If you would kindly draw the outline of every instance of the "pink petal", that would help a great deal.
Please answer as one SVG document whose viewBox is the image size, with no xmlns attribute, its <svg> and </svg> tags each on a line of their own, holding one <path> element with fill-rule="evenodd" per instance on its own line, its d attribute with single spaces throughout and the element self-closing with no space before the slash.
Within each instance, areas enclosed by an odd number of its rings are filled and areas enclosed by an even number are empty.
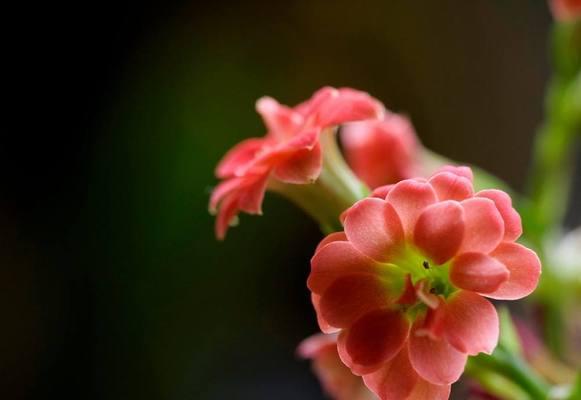
<svg viewBox="0 0 581 400">
<path fill-rule="evenodd" d="M 409 324 L 402 312 L 383 309 L 370 312 L 359 319 L 348 330 L 341 333 L 338 342 L 339 355 L 345 364 L 349 366 L 354 374 L 365 374 L 379 369 L 381 364 L 390 360 L 397 355 L 407 340 L 409 329 Z"/>
<path fill-rule="evenodd" d="M 450 395 L 451 389 L 451 385 L 436 385 L 422 379 L 419 379 L 413 390 L 410 394 L 405 400 L 448 400 Z"/>
<path fill-rule="evenodd" d="M 335 241 L 329 243 L 316 252 L 311 261 L 311 272 L 308 278 L 307 285 L 311 291 L 321 294 L 338 278 L 348 275 L 354 274 L 365 273 L 373 274 L 377 272 L 377 263 L 354 248 L 350 242 L 344 241 Z"/>
<path fill-rule="evenodd" d="M 432 176 L 429 180 L 429 182 L 432 186 L 437 194 L 440 201 L 447 200 L 455 200 L 460 201 L 468 198 L 473 195 L 473 190 L 471 181 L 464 176 L 460 176 L 450 172 L 441 172 Z"/>
<path fill-rule="evenodd" d="M 338 335 L 336 334 L 314 334 L 301 342 L 297 348 L 297 353 L 300 357 L 305 358 L 312 358 L 316 357 L 318 353 L 325 350 L 329 346 L 336 348 L 336 346 Z"/>
<path fill-rule="evenodd" d="M 396 185 L 391 184 L 391 185 L 380 186 L 373 190 L 371 197 L 374 197 L 384 199 L 386 198 L 389 192 Z"/>
<path fill-rule="evenodd" d="M 487 300 L 481 296 L 472 292 L 462 290 L 453 294 L 449 297 L 444 309 L 443 320 L 443 325 L 445 328 L 445 336 L 449 343 L 459 351 L 471 355 L 475 355 L 481 352 L 491 354 L 498 342 L 499 334 L 499 322 L 497 313 L 493 305 Z"/>
<path fill-rule="evenodd" d="M 335 232 L 331 233 L 324 238 L 322 240 L 318 245 L 315 251 L 315 254 L 325 246 L 330 243 L 337 241 L 348 241 L 348 240 L 343 230 L 338 232 Z"/>
<path fill-rule="evenodd" d="M 313 293 L 311 295 L 311 300 L 314 308 L 316 312 L 317 321 L 320 329 L 323 333 L 328 334 L 333 334 L 341 330 L 340 329 L 333 327 L 322 317 L 322 313 L 320 311 L 320 300 L 321 296 Z"/>
<path fill-rule="evenodd" d="M 209 210 L 211 214 L 216 213 L 220 202 L 226 198 L 229 195 L 238 189 L 242 186 L 243 178 L 231 178 L 225 180 L 221 182 L 216 186 L 212 192 L 210 199 L 209 206 Z"/>
<path fill-rule="evenodd" d="M 471 182 L 473 182 L 473 173 L 470 167 L 464 166 L 455 166 L 447 165 L 438 169 L 437 173 L 440 172 L 449 172 L 462 177 L 466 178 Z"/>
<path fill-rule="evenodd" d="M 346 160 L 357 176 L 372 188 L 410 178 L 414 175 L 418 142 L 410 121 L 405 117 L 395 114 L 389 114 L 382 120 L 369 120 L 346 124 L 341 131 L 341 139 Z"/>
<path fill-rule="evenodd" d="M 471 198 L 460 203 L 464 209 L 465 219 L 465 231 L 464 240 L 458 253 L 471 252 L 478 252 L 487 254 L 496 248 L 504 236 L 504 223 L 500 214 L 493 201 L 483 198 Z"/>
<path fill-rule="evenodd" d="M 310 99 L 301 103 L 294 107 L 294 110 L 302 115 L 306 119 L 309 117 L 313 116 L 320 106 L 330 98 L 338 95 L 338 90 L 332 87 L 327 86 L 318 90 L 312 95 Z"/>
<path fill-rule="evenodd" d="M 355 203 L 347 212 L 346 217 L 344 222 L 345 232 L 351 243 L 360 251 L 372 258 L 378 261 L 389 261 L 398 250 L 403 240 L 403 232 L 400 220 L 397 214 L 391 205 L 384 201 L 376 198 L 367 198 Z"/>
<path fill-rule="evenodd" d="M 505 229 L 504 240 L 507 241 L 515 241 L 522 233 L 522 227 L 521 218 L 517 211 L 512 206 L 512 200 L 508 194 L 499 190 L 490 189 L 478 192 L 476 196 L 490 199 L 494 202 L 504 222 Z"/>
<path fill-rule="evenodd" d="M 268 174 L 263 174 L 244 177 L 244 188 L 239 190 L 238 197 L 238 204 L 241 210 L 249 214 L 255 214 L 262 215 L 262 204 L 266 189 L 268 178 Z"/>
<path fill-rule="evenodd" d="M 411 365 L 408 355 L 407 346 L 404 346 L 400 352 L 390 361 L 386 363 L 378 370 L 370 374 L 363 375 L 364 384 L 383 400 L 401 400 L 408 399 L 410 394 L 414 389 L 420 379 Z"/>
<path fill-rule="evenodd" d="M 301 356 L 314 359 L 312 365 L 315 373 L 319 379 L 325 391 L 332 398 L 339 400 L 353 400 L 360 399 L 364 399 L 358 395 L 363 395 L 366 391 L 361 378 L 352 374 L 348 367 L 344 365 L 339 356 L 337 350 L 337 335 L 313 335 L 301 343 L 298 350 Z"/>
<path fill-rule="evenodd" d="M 427 335 L 417 335 L 417 329 L 422 326 L 417 321 L 409 336 L 409 353 L 411 364 L 419 375 L 430 383 L 438 385 L 446 385 L 451 384 L 458 380 L 464 370 L 467 359 L 467 355 L 454 349 L 446 340 L 434 340 Z"/>
<path fill-rule="evenodd" d="M 500 285 L 508 280 L 510 274 L 507 268 L 500 262 L 494 258 L 481 253 L 464 253 L 454 259 L 450 271 L 450 278 L 452 283 L 457 287 L 475 292 L 486 293 L 491 293 L 498 289 Z"/>
<path fill-rule="evenodd" d="M 436 195 L 431 186 L 427 183 L 418 182 L 413 180 L 405 180 L 396 184 L 386 197 L 386 201 L 394 207 L 402 223 L 406 236 L 411 237 L 417 220 L 422 211 L 428 206 L 437 201 Z"/>
<path fill-rule="evenodd" d="M 278 140 L 282 141 L 290 137 L 299 130 L 304 122 L 303 118 L 301 115 L 290 108 L 280 104 L 277 101 L 270 97 L 262 97 L 256 101 L 256 110 L 261 115 L 268 130 L 271 135 Z"/>
<path fill-rule="evenodd" d="M 268 142 L 268 140 L 261 138 L 250 138 L 239 143 L 226 153 L 226 154 L 219 163 L 215 171 L 217 178 L 226 178 L 237 175 L 237 171 L 246 167 L 249 163 L 253 161 L 257 154 Z"/>
<path fill-rule="evenodd" d="M 464 235 L 464 212 L 460 204 L 454 201 L 444 201 L 432 205 L 426 208 L 422 213 L 418 219 L 414 231 L 414 242 L 421 250 L 437 264 L 443 264 L 455 255 L 462 242 Z"/>
<path fill-rule="evenodd" d="M 321 146 L 317 143 L 312 150 L 304 149 L 298 151 L 293 155 L 278 165 L 274 170 L 274 176 L 279 180 L 286 183 L 299 184 L 313 183 L 319 176 L 322 168 L 322 159 Z"/>
<path fill-rule="evenodd" d="M 347 327 L 364 314 L 370 311 L 387 306 L 391 301 L 390 294 L 378 277 L 367 274 L 357 274 L 344 276 L 334 280 L 327 288 L 322 295 L 319 305 L 319 310 L 323 319 L 332 326 L 342 328 Z"/>
<path fill-rule="evenodd" d="M 317 117 L 316 122 L 317 126 L 324 127 L 334 126 L 349 122 L 370 119 L 378 119 L 382 117 L 384 112 L 383 106 L 380 102 L 363 92 L 345 88 L 337 91 L 335 96 L 331 96 L 321 103 L 315 111 Z"/>
<path fill-rule="evenodd" d="M 491 255 L 506 266 L 510 272 L 510 276 L 508 280 L 499 287 L 495 292 L 486 294 L 486 296 L 494 299 L 513 300 L 519 299 L 528 295 L 537 287 L 541 271 L 541 264 L 539 259 L 535 252 L 517 243 L 505 243 L 500 244 Z"/>
<path fill-rule="evenodd" d="M 227 230 L 238 214 L 239 210 L 237 203 L 237 199 L 234 197 L 227 197 L 221 202 L 215 222 L 215 234 L 218 240 L 222 240 L 225 238 Z"/>
</svg>

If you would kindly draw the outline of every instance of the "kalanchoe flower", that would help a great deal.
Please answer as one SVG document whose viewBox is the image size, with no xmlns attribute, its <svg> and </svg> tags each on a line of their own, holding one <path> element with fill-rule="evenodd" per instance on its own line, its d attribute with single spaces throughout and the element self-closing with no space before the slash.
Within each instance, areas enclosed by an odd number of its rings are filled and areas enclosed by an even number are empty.
<svg viewBox="0 0 581 400">
<path fill-rule="evenodd" d="M 384 185 L 397 183 L 401 180 L 418 176 L 418 161 L 419 143 L 412 124 L 405 116 L 387 112 L 383 120 L 366 121 L 348 124 L 343 127 L 341 134 L 341 139 L 343 146 L 346 160 L 357 176 L 367 184 L 371 189 Z"/>
<path fill-rule="evenodd" d="M 510 197 L 502 191 L 488 189 L 474 194 L 471 169 L 464 167 L 447 167 L 427 179 L 409 179 L 375 192 L 376 197 L 369 197 L 354 204 L 344 215 L 344 231 L 331 234 L 320 243 L 311 262 L 312 267 L 308 282 L 320 327 L 326 333 L 339 332 L 338 350 L 342 360 L 355 374 L 363 376 L 367 385 L 383 399 L 405 399 L 415 386 L 416 375 L 438 389 L 456 381 L 463 372 L 468 355 L 492 352 L 497 344 L 499 331 L 498 316 L 494 307 L 485 297 L 508 300 L 520 299 L 536 289 L 540 273 L 540 261 L 533 251 L 515 242 L 522 232 L 520 217 L 512 207 Z M 394 381 L 391 371 L 398 371 L 399 377 Z M 426 395 L 413 398 L 432 399 Z"/>
<path fill-rule="evenodd" d="M 267 129 L 266 137 L 248 139 L 238 144 L 225 155 L 216 168 L 216 176 L 223 180 L 213 191 L 210 202 L 210 211 L 218 214 L 216 221 L 216 234 L 219 239 L 224 237 L 229 225 L 233 223 L 240 210 L 250 214 L 260 214 L 262 201 L 270 178 L 288 184 L 305 184 L 314 182 L 321 172 L 323 160 L 319 137 L 323 130 L 348 122 L 377 118 L 383 115 L 383 105 L 365 93 L 347 88 L 337 89 L 326 87 L 316 92 L 311 99 L 292 108 L 280 104 L 270 97 L 263 97 L 256 102 L 256 109 L 263 119 Z"/>
<path fill-rule="evenodd" d="M 567 21 L 576 19 L 581 17 L 581 0 L 550 0 L 550 7 L 555 19 L 562 21 Z"/>
</svg>

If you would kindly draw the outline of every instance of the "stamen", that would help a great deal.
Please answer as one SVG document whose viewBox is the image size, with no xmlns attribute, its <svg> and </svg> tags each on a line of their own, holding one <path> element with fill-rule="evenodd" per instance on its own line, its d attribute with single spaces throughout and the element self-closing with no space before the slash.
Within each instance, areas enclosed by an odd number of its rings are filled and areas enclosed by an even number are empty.
<svg viewBox="0 0 581 400">
<path fill-rule="evenodd" d="M 428 261 L 426 260 L 424 260 L 422 264 L 425 269 L 429 269 L 430 267 L 430 265 Z"/>
</svg>

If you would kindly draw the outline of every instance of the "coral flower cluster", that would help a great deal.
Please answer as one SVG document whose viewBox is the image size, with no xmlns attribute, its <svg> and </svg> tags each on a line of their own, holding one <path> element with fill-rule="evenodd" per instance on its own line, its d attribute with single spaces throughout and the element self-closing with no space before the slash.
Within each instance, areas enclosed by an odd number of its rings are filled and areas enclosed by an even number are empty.
<svg viewBox="0 0 581 400">
<path fill-rule="evenodd" d="M 520 217 L 512 206 L 510 197 L 502 191 L 488 189 L 474 194 L 471 169 L 465 167 L 447 167 L 427 179 L 410 179 L 375 190 L 374 196 L 358 201 L 343 214 L 344 231 L 331 234 L 320 243 L 311 262 L 311 271 L 308 281 L 321 330 L 326 333 L 338 333 L 337 348 L 342 361 L 357 375 L 361 375 L 366 385 L 383 400 L 424 399 L 447 398 L 451 384 L 460 378 L 469 355 L 492 352 L 498 342 L 499 322 L 495 308 L 486 298 L 512 300 L 521 298 L 531 293 L 537 285 L 540 273 L 540 261 L 533 251 L 516 242 L 522 231 Z"/>
<path fill-rule="evenodd" d="M 270 97 L 263 97 L 256 102 L 256 110 L 261 116 L 267 128 L 266 137 L 248 139 L 238 144 L 227 153 L 216 168 L 216 176 L 223 181 L 213 191 L 210 201 L 210 211 L 217 214 L 215 230 L 218 238 L 222 239 L 240 211 L 252 214 L 260 214 L 262 201 L 270 178 L 288 184 L 304 184 L 314 182 L 321 173 L 323 157 L 319 137 L 324 130 L 348 122 L 382 118 L 385 109 L 380 102 L 363 92 L 347 88 L 338 89 L 326 87 L 319 90 L 307 101 L 292 108 L 280 104 Z"/>
</svg>

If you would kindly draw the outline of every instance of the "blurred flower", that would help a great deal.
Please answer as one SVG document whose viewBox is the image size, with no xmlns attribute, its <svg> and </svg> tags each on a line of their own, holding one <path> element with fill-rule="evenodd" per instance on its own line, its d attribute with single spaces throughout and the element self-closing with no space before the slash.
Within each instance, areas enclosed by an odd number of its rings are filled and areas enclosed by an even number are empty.
<svg viewBox="0 0 581 400">
<path fill-rule="evenodd" d="M 319 176 L 322 166 L 322 154 L 319 136 L 324 129 L 348 122 L 382 117 L 383 111 L 382 104 L 365 93 L 348 88 L 338 89 L 326 87 L 316 92 L 311 99 L 292 108 L 286 107 L 270 97 L 263 97 L 257 101 L 256 109 L 263 119 L 268 131 L 265 137 L 248 139 L 238 144 L 225 155 L 216 168 L 216 175 L 223 181 L 215 188 L 210 201 L 210 211 L 218 214 L 216 221 L 216 236 L 221 239 L 225 236 L 227 229 L 240 211 L 252 214 L 260 214 L 262 200 L 270 178 L 289 184 L 305 184 L 314 182 Z"/>
<path fill-rule="evenodd" d="M 401 180 L 417 176 L 416 166 L 419 144 L 411 122 L 406 117 L 393 113 L 387 113 L 382 121 L 374 120 L 348 124 L 343 127 L 341 137 L 345 155 L 348 163 L 358 177 L 364 181 L 371 189 L 384 185 L 396 183 Z"/>
<path fill-rule="evenodd" d="M 326 393 L 332 398 L 338 400 L 372 400 L 377 398 L 364 384 L 361 377 L 354 375 L 342 362 L 337 351 L 337 334 L 318 334 L 305 339 L 299 346 L 297 350 L 301 357 L 313 360 L 313 369 L 320 381 Z"/>
<path fill-rule="evenodd" d="M 562 21 L 566 21 L 575 19 L 581 17 L 581 0 L 550 0 L 550 7 L 555 19 Z"/>
<path fill-rule="evenodd" d="M 381 393 L 382 399 L 413 400 L 443 400 L 448 398 L 450 391 L 450 385 L 433 385 L 418 376 L 410 364 L 407 354 L 407 350 L 402 350 L 390 364 L 391 368 L 383 368 L 376 372 L 364 377 L 365 381 L 359 376 L 353 374 L 350 369 L 343 364 L 337 350 L 337 334 L 317 334 L 308 338 L 301 343 L 298 349 L 299 354 L 303 357 L 312 359 L 314 372 L 320 380 L 326 392 L 335 400 L 373 400 L 378 398 L 374 393 Z M 372 388 L 373 392 L 366 387 Z"/>
<path fill-rule="evenodd" d="M 444 390 L 439 385 L 448 385 L 456 381 L 462 373 L 468 356 L 482 352 L 490 354 L 497 344 L 499 331 L 498 315 L 493 305 L 483 297 L 510 300 L 522 298 L 536 289 L 540 273 L 540 261 L 533 251 L 515 242 L 522 232 L 520 217 L 512 207 L 510 196 L 500 190 L 486 190 L 473 194 L 472 171 L 466 167 L 447 167 L 428 179 L 407 179 L 384 190 L 385 198 L 371 197 L 361 200 L 345 212 L 344 231 L 328 235 L 319 245 L 311 262 L 312 269 L 308 281 L 320 326 L 324 333 L 339 332 L 338 349 L 341 359 L 355 374 L 363 376 L 367 385 L 383 399 L 404 399 L 415 387 L 414 373 L 430 384 L 430 390 Z M 395 370 L 401 375 L 397 380 L 392 379 Z"/>
</svg>

